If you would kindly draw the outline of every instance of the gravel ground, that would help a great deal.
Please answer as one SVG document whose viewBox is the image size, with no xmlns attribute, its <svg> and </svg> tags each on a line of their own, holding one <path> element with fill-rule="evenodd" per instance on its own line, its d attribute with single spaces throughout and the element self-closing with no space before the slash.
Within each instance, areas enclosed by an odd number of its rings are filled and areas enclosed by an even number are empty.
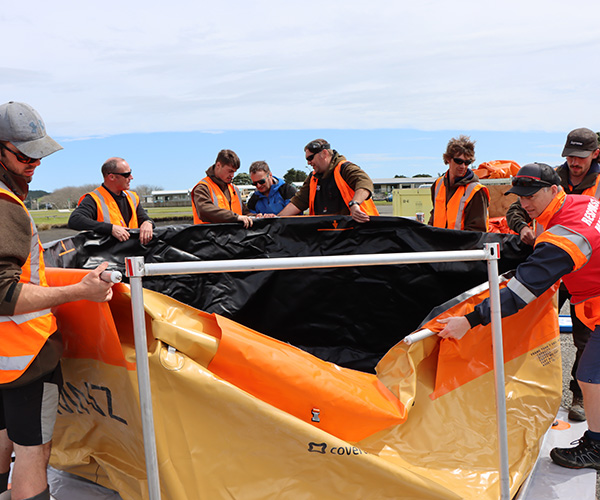
<svg viewBox="0 0 600 500">
<path fill-rule="evenodd" d="M 562 360 L 563 374 L 562 372 L 563 386 L 563 392 L 561 406 L 569 410 L 571 404 L 572 394 L 569 388 L 571 370 L 575 357 L 576 350 L 572 338 L 571 334 L 561 334 L 560 337 Z M 600 474 L 597 473 L 596 484 L 596 500 L 600 500 Z M 569 306 L 568 301 L 566 302 L 561 310 L 561 314 L 565 315 L 569 315 Z"/>
</svg>

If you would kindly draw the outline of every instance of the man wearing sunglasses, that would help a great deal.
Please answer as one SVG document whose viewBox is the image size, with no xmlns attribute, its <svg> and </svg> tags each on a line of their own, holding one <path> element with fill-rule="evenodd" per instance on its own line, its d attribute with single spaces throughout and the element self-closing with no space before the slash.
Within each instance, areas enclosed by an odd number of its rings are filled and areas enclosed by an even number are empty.
<svg viewBox="0 0 600 500">
<path fill-rule="evenodd" d="M 569 468 L 589 468 L 600 469 L 600 356 L 600 237 L 600 202 L 592 197 L 580 195 L 567 195 L 560 185 L 560 178 L 551 166 L 536 163 L 523 166 L 512 180 L 513 187 L 506 193 L 513 193 L 518 196 L 524 211 L 546 229 L 536 238 L 533 253 L 516 268 L 515 275 L 500 292 L 502 317 L 510 316 L 528 305 L 561 279 L 571 294 L 577 316 L 592 332 L 579 363 L 577 378 L 582 390 L 587 412 L 588 430 L 574 448 L 554 448 L 550 454 L 553 461 L 559 465 Z M 438 335 L 443 338 L 461 339 L 471 328 L 491 323 L 489 299 L 484 299 L 469 315 L 438 320 L 446 325 Z"/>
<path fill-rule="evenodd" d="M 256 214 L 260 213 L 265 214 L 278 214 L 289 202 L 296 192 L 296 188 L 291 184 L 283 182 L 272 174 L 267 163 L 263 161 L 257 161 L 251 164 L 249 171 L 252 183 L 257 188 L 248 201 L 248 207 L 251 212 Z"/>
<path fill-rule="evenodd" d="M 82 196 L 79 201 L 78 205 L 69 218 L 68 225 L 71 229 L 82 231 L 87 230 L 104 235 L 111 235 L 120 241 L 127 241 L 130 237 L 130 229 L 139 229 L 139 239 L 142 244 L 147 244 L 153 237 L 154 224 L 141 204 L 138 194 L 128 189 L 133 178 L 130 166 L 123 158 L 113 157 L 105 161 L 101 168 L 104 181 L 102 185 L 93 191 Z"/>
<path fill-rule="evenodd" d="M 313 172 L 308 176 L 298 193 L 292 198 L 290 203 L 277 215 L 284 216 L 297 215 L 309 208 L 309 215 L 351 215 L 354 220 L 361 223 L 368 222 L 371 216 L 380 215 L 371 198 L 374 187 L 371 179 L 361 168 L 350 162 L 336 151 L 331 149 L 330 144 L 323 139 L 317 139 L 307 144 L 304 149 L 306 161 L 313 168 Z"/>
<path fill-rule="evenodd" d="M 600 198 L 600 167 L 598 163 L 599 149 L 598 134 L 587 128 L 577 128 L 568 134 L 562 154 L 567 160 L 555 169 L 560 177 L 560 184 L 567 194 L 578 194 Z M 576 348 L 576 354 L 571 373 L 570 388 L 573 395 L 568 414 L 569 419 L 576 421 L 586 421 L 582 392 L 576 377 L 578 365 L 591 332 L 577 317 L 573 305 L 571 305 L 570 316 L 571 314 L 573 342 Z M 535 230 L 530 225 L 532 220 L 519 201 L 515 201 L 509 208 L 506 215 L 509 228 L 520 235 L 522 241 L 529 245 L 534 245 L 536 238 Z M 571 297 L 562 284 L 559 293 L 559 308 Z M 537 229 L 540 233 L 544 230 L 538 225 Z"/>
<path fill-rule="evenodd" d="M 192 205 L 195 224 L 210 223 L 217 223 L 240 222 L 247 228 L 252 226 L 253 222 L 252 218 L 247 215 L 251 213 L 241 197 L 239 190 L 232 182 L 236 172 L 240 168 L 241 162 L 237 154 L 231 150 L 222 150 L 218 153 L 215 163 L 206 172 L 207 176 L 192 188 Z"/>
<path fill-rule="evenodd" d="M 448 165 L 448 171 L 432 185 L 431 192 L 433 207 L 428 224 L 436 227 L 461 230 L 487 232 L 488 228 L 489 215 L 488 210 L 490 198 L 488 189 L 480 183 L 478 178 L 469 167 L 474 161 L 474 142 L 467 136 L 462 135 L 457 138 L 453 138 L 448 143 L 446 151 L 443 155 L 444 164 Z"/>
<path fill-rule="evenodd" d="M 23 202 L 28 194 L 28 186 L 43 158 L 61 149 L 60 145 L 46 134 L 44 122 L 38 113 L 28 104 L 11 101 L 0 106 L 0 494 L 6 491 L 13 450 L 16 458 L 12 470 L 11 494 L 14 500 L 49 500 L 50 496 L 47 480 L 47 469 L 62 380 L 60 357 L 62 353 L 62 340 L 51 308 L 65 303 L 84 299 L 99 302 L 110 300 L 112 284 L 100 280 L 100 274 L 109 265 L 105 262 L 89 273 L 76 285 L 49 287 L 46 280 L 42 249 L 35 224 Z"/>
</svg>

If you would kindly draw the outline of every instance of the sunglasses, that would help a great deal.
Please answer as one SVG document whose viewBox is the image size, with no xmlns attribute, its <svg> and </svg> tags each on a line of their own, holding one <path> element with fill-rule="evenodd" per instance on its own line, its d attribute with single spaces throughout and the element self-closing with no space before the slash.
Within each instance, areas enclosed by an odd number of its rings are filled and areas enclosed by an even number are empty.
<svg viewBox="0 0 600 500">
<path fill-rule="evenodd" d="M 306 161 L 308 162 L 312 161 L 317 154 L 321 152 L 319 150 L 319 152 L 311 154 L 306 157 Z"/>
<path fill-rule="evenodd" d="M 552 184 L 546 181 L 533 177 L 527 177 L 521 176 L 519 177 L 513 177 L 512 184 L 513 186 L 530 187 L 538 187 L 551 186 Z"/>
<path fill-rule="evenodd" d="M 39 161 L 39 159 L 30 158 L 30 157 L 23 154 L 17 151 L 15 151 L 5 145 L 1 143 L 0 142 L 0 147 L 7 150 L 13 154 L 20 163 L 27 164 L 33 164 Z"/>
<path fill-rule="evenodd" d="M 459 158 L 453 158 L 453 160 L 456 164 L 461 165 L 465 164 L 464 165 L 468 166 L 474 162 L 476 160 L 466 160 Z"/>
<path fill-rule="evenodd" d="M 259 180 L 255 182 L 252 182 L 252 183 L 254 186 L 261 185 L 265 184 L 267 180 L 266 176 L 265 178 Z"/>
<path fill-rule="evenodd" d="M 129 178 L 132 174 L 132 172 L 131 170 L 127 172 L 112 172 L 112 174 L 121 176 L 125 178 Z"/>
</svg>

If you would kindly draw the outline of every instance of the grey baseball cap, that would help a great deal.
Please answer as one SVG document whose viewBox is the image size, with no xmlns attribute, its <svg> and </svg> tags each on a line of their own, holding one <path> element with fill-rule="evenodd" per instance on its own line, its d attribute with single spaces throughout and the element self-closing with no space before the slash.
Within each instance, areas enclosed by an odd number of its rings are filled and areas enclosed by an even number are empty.
<svg viewBox="0 0 600 500">
<path fill-rule="evenodd" d="M 64 148 L 46 134 L 46 129 L 43 121 L 41 117 L 32 107 L 25 103 L 11 101 L 0 106 L 0 141 L 9 141 L 21 152 L 31 158 L 38 159 L 45 157 Z"/>
<path fill-rule="evenodd" d="M 579 128 L 572 131 L 568 134 L 566 143 L 562 153 L 562 157 L 573 156 L 582 158 L 586 158 L 597 149 L 599 148 L 598 135 L 588 128 Z"/>
</svg>

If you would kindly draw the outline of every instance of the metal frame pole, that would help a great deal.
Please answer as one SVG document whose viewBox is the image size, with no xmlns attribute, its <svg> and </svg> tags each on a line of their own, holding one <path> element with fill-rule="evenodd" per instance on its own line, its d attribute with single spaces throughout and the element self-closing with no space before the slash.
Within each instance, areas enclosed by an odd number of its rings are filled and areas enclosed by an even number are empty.
<svg viewBox="0 0 600 500">
<path fill-rule="evenodd" d="M 126 273 L 130 280 L 135 346 L 146 464 L 150 500 L 160 500 L 160 489 L 149 371 L 143 298 L 142 277 L 169 274 L 191 274 L 292 269 L 403 264 L 441 262 L 486 260 L 489 280 L 497 416 L 499 452 L 499 463 L 501 500 L 510 500 L 505 382 L 498 267 L 499 251 L 499 243 L 486 244 L 483 250 L 386 254 L 380 255 L 358 255 L 303 257 L 217 261 L 162 263 L 144 264 L 144 257 L 129 257 L 125 259 Z M 419 332 L 420 339 L 433 334 L 428 332 Z"/>
<path fill-rule="evenodd" d="M 150 500 L 161 500 L 160 490 L 157 451 L 153 413 L 148 356 L 147 339 L 143 299 L 142 277 L 144 273 L 144 257 L 130 257 L 125 259 L 127 275 L 130 279 L 131 300 L 133 320 L 138 384 L 139 390 L 144 448 L 149 496 Z"/>
<path fill-rule="evenodd" d="M 510 484 L 508 450 L 508 439 L 505 380 L 501 308 L 498 271 L 499 243 L 485 244 L 485 249 L 489 254 L 487 261 L 490 297 L 491 323 L 493 346 L 496 404 L 498 441 L 499 454 L 500 492 L 500 500 L 510 500 Z"/>
</svg>

